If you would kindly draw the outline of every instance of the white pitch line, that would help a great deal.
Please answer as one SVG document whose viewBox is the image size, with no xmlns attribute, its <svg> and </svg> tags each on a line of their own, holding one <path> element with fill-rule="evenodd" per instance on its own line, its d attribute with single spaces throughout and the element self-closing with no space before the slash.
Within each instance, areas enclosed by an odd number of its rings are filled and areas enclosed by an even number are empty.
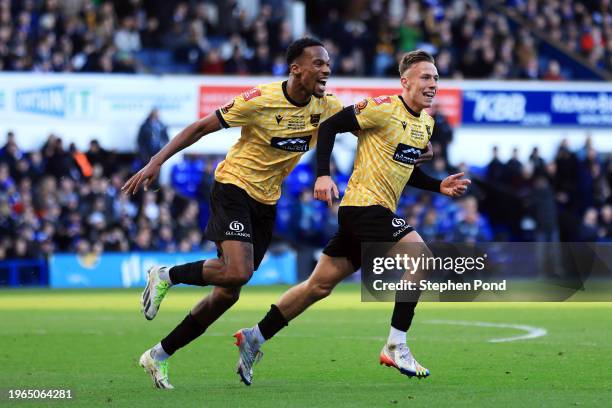
<svg viewBox="0 0 612 408">
<path fill-rule="evenodd" d="M 496 323 L 472 321 L 446 320 L 431 320 L 424 323 L 437 324 L 443 324 L 467 326 L 485 327 L 508 328 L 526 331 L 526 334 L 505 338 L 495 338 L 487 341 L 493 343 L 508 342 L 522 340 L 526 340 L 544 336 L 548 333 L 546 329 L 525 325 L 516 324 Z"/>
</svg>

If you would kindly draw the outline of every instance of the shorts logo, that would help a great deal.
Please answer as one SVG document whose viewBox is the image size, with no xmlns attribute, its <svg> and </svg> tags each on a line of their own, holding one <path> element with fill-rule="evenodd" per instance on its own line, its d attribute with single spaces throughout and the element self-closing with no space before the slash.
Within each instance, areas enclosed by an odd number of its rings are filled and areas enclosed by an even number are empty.
<svg viewBox="0 0 612 408">
<path fill-rule="evenodd" d="M 394 238 L 396 238 L 406 231 L 410 229 L 412 227 L 408 224 L 407 224 L 405 220 L 401 218 L 393 218 L 391 222 L 392 226 L 393 227 L 398 229 L 392 234 Z"/>
<path fill-rule="evenodd" d="M 261 90 L 256 88 L 252 88 L 254 89 L 251 89 L 242 93 L 242 96 L 245 101 L 248 101 L 255 98 L 259 96 L 261 96 Z"/>
<path fill-rule="evenodd" d="M 406 225 L 406 221 L 404 219 L 400 218 L 394 218 L 392 221 L 392 226 L 396 228 L 398 227 L 402 227 L 402 226 Z"/>
<path fill-rule="evenodd" d="M 227 236 L 231 236 L 249 238 L 251 237 L 250 233 L 246 232 L 243 232 L 245 227 L 244 228 L 244 224 L 238 221 L 232 221 L 229 225 L 229 230 L 225 232 L 226 237 Z"/>
<path fill-rule="evenodd" d="M 233 231 L 238 232 L 242 232 L 244 229 L 244 225 L 241 223 L 237 221 L 232 221 L 229 226 L 229 228 Z"/>
<path fill-rule="evenodd" d="M 313 136 L 307 135 L 309 136 L 304 136 L 288 138 L 273 137 L 271 141 L 271 146 L 277 149 L 283 150 L 291 152 L 307 152 L 309 149 L 309 143 L 312 137 Z"/>
<path fill-rule="evenodd" d="M 393 160 L 397 161 L 404 164 L 415 164 L 416 160 L 419 158 L 423 151 L 422 149 L 412 146 L 400 143 L 399 143 L 393 156 Z"/>
</svg>

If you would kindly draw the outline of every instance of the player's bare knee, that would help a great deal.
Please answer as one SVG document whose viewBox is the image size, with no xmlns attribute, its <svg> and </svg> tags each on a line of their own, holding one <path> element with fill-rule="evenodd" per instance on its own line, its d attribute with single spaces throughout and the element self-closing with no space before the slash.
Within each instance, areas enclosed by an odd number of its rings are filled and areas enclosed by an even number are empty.
<svg viewBox="0 0 612 408">
<path fill-rule="evenodd" d="M 234 287 L 240 287 L 246 284 L 250 279 L 253 273 L 253 268 L 245 263 L 241 264 L 232 264 L 228 265 L 227 270 L 227 285 Z"/>
</svg>

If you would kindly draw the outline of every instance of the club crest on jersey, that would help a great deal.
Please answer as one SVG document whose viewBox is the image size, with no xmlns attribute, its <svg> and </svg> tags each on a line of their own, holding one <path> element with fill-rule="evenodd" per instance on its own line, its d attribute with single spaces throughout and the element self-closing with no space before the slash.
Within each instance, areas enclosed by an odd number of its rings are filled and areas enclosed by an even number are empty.
<svg viewBox="0 0 612 408">
<path fill-rule="evenodd" d="M 222 113 L 227 114 L 234 105 L 234 101 L 233 99 L 230 103 L 222 107 L 221 110 Z"/>
<path fill-rule="evenodd" d="M 412 146 L 401 143 L 399 143 L 393 156 L 393 160 L 397 161 L 404 164 L 415 164 L 416 160 L 419 158 L 423 151 L 422 149 Z"/>
<path fill-rule="evenodd" d="M 283 150 L 291 152 L 307 152 L 309 149 L 309 143 L 312 137 L 311 134 L 307 136 L 300 136 L 285 138 L 277 137 L 273 137 L 271 141 L 271 146 L 277 149 Z"/>
<path fill-rule="evenodd" d="M 245 101 L 248 101 L 255 98 L 259 96 L 261 96 L 261 90 L 257 88 L 252 88 L 254 89 L 251 89 L 242 93 L 242 96 Z"/>
<path fill-rule="evenodd" d="M 282 122 L 283 116 L 281 115 L 276 115 L 275 117 L 277 124 L 280 124 L 281 120 Z"/>
<path fill-rule="evenodd" d="M 359 104 L 354 105 L 354 111 L 356 115 L 358 114 L 365 109 L 368 103 L 367 99 L 365 99 L 358 103 Z"/>
<path fill-rule="evenodd" d="M 381 96 L 373 98 L 373 100 L 376 105 L 380 105 L 384 103 L 391 103 L 391 98 L 388 96 Z"/>
<path fill-rule="evenodd" d="M 428 136 L 431 138 L 432 135 L 431 128 L 429 125 L 425 125 Z"/>
<path fill-rule="evenodd" d="M 310 122 L 312 126 L 316 128 L 319 124 L 321 115 L 320 113 L 316 114 L 311 114 L 310 117 Z"/>
</svg>

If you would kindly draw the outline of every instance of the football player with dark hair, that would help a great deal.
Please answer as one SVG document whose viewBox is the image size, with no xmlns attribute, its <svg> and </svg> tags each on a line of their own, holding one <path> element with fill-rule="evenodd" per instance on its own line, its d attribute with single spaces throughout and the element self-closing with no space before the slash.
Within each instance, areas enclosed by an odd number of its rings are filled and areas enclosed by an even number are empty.
<svg viewBox="0 0 612 408">
<path fill-rule="evenodd" d="M 292 43 L 287 50 L 288 80 L 258 86 L 237 96 L 227 105 L 186 127 L 163 148 L 139 171 L 126 182 L 122 189 L 125 194 L 134 194 L 142 185 L 145 191 L 158 176 L 162 164 L 176 153 L 197 142 L 201 138 L 222 128 L 241 127 L 241 137 L 216 169 L 210 204 L 211 214 L 205 233 L 206 237 L 217 244 L 219 257 L 170 267 L 157 265 L 148 271 L 148 281 L 141 299 L 144 316 L 149 320 L 155 317 L 162 301 L 171 286 L 179 283 L 201 286 L 214 285 L 213 291 L 192 308 L 183 321 L 155 346 L 144 352 L 139 363 L 151 376 L 156 387 L 169 389 L 167 358 L 198 337 L 238 300 L 242 286 L 247 283 L 260 264 L 270 243 L 275 222 L 276 203 L 280 196 L 282 182 L 295 166 L 303 154 L 315 146 L 319 123 L 343 109 L 340 100 L 324 91 L 331 72 L 329 54 L 318 40 L 303 38 Z"/>
</svg>

